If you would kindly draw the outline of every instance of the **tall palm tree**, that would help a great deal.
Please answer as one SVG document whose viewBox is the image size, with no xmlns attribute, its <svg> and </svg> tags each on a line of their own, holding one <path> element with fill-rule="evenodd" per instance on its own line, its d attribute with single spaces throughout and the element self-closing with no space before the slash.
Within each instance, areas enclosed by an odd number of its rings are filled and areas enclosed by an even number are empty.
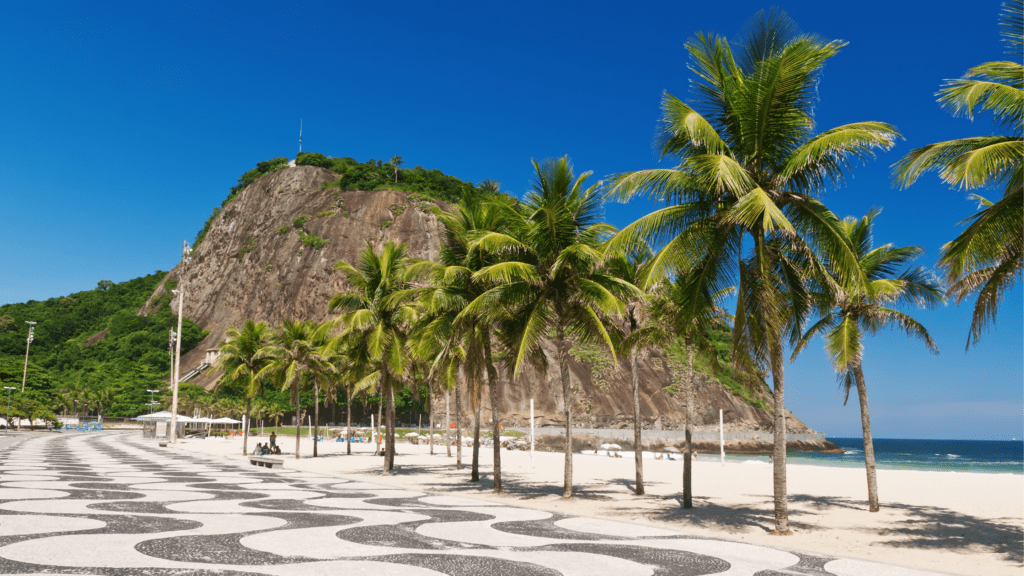
<svg viewBox="0 0 1024 576">
<path fill-rule="evenodd" d="M 625 228 L 612 243 L 612 248 L 634 245 L 644 240 L 664 246 L 652 260 L 652 274 L 657 278 L 678 270 L 694 274 L 712 294 L 740 279 L 734 331 L 735 358 L 748 357 L 773 374 L 775 401 L 774 493 L 775 497 L 775 534 L 789 534 L 786 480 L 783 335 L 797 328 L 806 305 L 800 302 L 800 275 L 791 252 L 807 257 L 811 251 L 829 248 L 836 257 L 836 269 L 846 281 L 861 282 L 853 250 L 842 233 L 839 221 L 816 197 L 825 186 L 841 184 L 852 159 L 872 158 L 875 149 L 889 149 L 899 135 L 892 126 L 879 122 L 858 122 L 814 134 L 813 108 L 823 65 L 845 45 L 799 34 L 794 23 L 783 12 L 760 13 L 752 20 L 736 53 L 724 37 L 699 34 L 686 44 L 692 62 L 694 101 L 689 105 L 667 92 L 662 101 L 660 152 L 679 161 L 675 168 L 640 171 L 616 176 L 610 193 L 622 201 L 642 192 L 667 205 Z"/>
<path fill-rule="evenodd" d="M 219 344 L 220 353 L 215 364 L 219 368 L 223 369 L 225 380 L 243 384 L 246 402 L 245 411 L 245 429 L 243 433 L 243 455 L 248 454 L 247 446 L 250 424 L 250 413 L 252 406 L 252 399 L 262 394 L 262 380 L 255 376 L 271 362 L 271 358 L 266 355 L 271 333 L 269 326 L 263 321 L 258 322 L 248 319 L 241 328 L 229 327 L 226 332 L 227 339 Z"/>
<path fill-rule="evenodd" d="M 625 322 L 626 334 L 619 344 L 619 352 L 629 357 L 633 407 L 635 470 L 635 494 L 640 495 L 645 494 L 643 474 L 642 420 L 641 412 L 639 362 L 648 348 L 665 343 L 668 339 L 668 335 L 657 322 L 653 322 L 649 311 L 648 290 L 658 288 L 657 284 L 651 287 L 644 285 L 643 278 L 644 274 L 643 265 L 651 255 L 648 249 L 635 256 L 620 255 L 609 259 L 607 266 L 610 273 L 633 284 L 641 290 L 641 296 L 626 300 Z"/>
<path fill-rule="evenodd" d="M 462 347 L 465 355 L 464 370 L 475 398 L 476 418 L 472 480 L 479 480 L 478 467 L 480 404 L 479 374 L 486 370 L 492 413 L 493 459 L 494 492 L 502 492 L 500 442 L 499 380 L 493 357 L 494 326 L 486 313 L 464 314 L 466 307 L 496 283 L 492 280 L 479 277 L 476 273 L 500 260 L 474 243 L 474 239 L 486 234 L 504 232 L 503 215 L 509 204 L 500 198 L 484 202 L 474 198 L 464 198 L 461 203 L 438 217 L 445 231 L 439 264 L 418 263 L 416 267 L 429 277 L 429 287 L 422 291 L 420 299 L 425 312 L 422 344 L 421 357 L 430 356 L 432 347 L 445 347 L 449 342 Z"/>
<path fill-rule="evenodd" d="M 921 307 L 933 307 L 943 303 L 941 287 L 938 281 L 922 267 L 900 269 L 924 251 L 919 246 L 895 247 L 890 244 L 874 248 L 871 224 L 880 211 L 873 210 L 861 219 L 847 218 L 843 223 L 843 228 L 857 252 L 858 263 L 869 284 L 865 287 L 845 285 L 826 265 L 816 278 L 812 277 L 811 295 L 815 311 L 822 317 L 807 330 L 793 350 L 793 360 L 817 334 L 825 339 L 825 348 L 838 374 L 845 391 L 844 405 L 852 387 L 856 386 L 860 405 L 870 512 L 877 512 L 879 508 L 872 437 L 865 380 L 862 366 L 864 333 L 873 334 L 886 327 L 894 327 L 922 340 L 934 353 L 939 351 L 926 329 L 912 317 L 890 307 L 894 305 L 909 304 Z"/>
<path fill-rule="evenodd" d="M 300 444 L 302 421 L 302 406 L 301 397 L 303 389 L 309 381 L 311 374 L 327 361 L 316 347 L 313 336 L 314 326 L 310 321 L 293 321 L 289 319 L 283 319 L 277 331 L 272 334 L 269 345 L 264 348 L 263 354 L 272 360 L 257 374 L 255 378 L 271 377 L 282 390 L 291 390 L 291 402 L 295 405 L 296 435 L 295 459 L 300 458 Z"/>
<path fill-rule="evenodd" d="M 679 274 L 670 282 L 666 282 L 652 297 L 651 314 L 656 321 L 648 334 L 639 334 L 641 341 L 664 342 L 669 339 L 681 338 L 687 354 L 687 369 L 684 394 L 686 406 L 684 425 L 683 508 L 692 508 L 692 435 L 695 377 L 693 358 L 695 349 L 708 358 L 712 369 L 717 372 L 719 368 L 716 351 L 707 337 L 708 331 L 716 324 L 722 324 L 723 311 L 718 304 L 722 298 L 735 292 L 734 287 L 726 287 L 712 294 L 701 277 L 693 274 Z"/>
<path fill-rule="evenodd" d="M 607 345 L 612 358 L 616 357 L 614 343 L 605 325 L 610 316 L 623 314 L 625 308 L 615 291 L 637 291 L 628 282 L 615 278 L 603 269 L 604 254 L 599 245 L 615 229 L 599 222 L 602 204 L 595 186 L 584 187 L 590 171 L 576 178 L 567 157 L 534 163 L 535 180 L 522 208 L 507 205 L 502 212 L 507 232 L 486 232 L 473 240 L 469 246 L 507 259 L 475 271 L 473 278 L 496 284 L 466 307 L 459 317 L 486 316 L 499 323 L 509 350 L 505 360 L 514 378 L 521 374 L 528 359 L 542 360 L 541 342 L 551 329 L 555 335 L 564 406 L 566 433 L 563 496 L 569 498 L 573 493 L 572 468 L 572 391 L 568 362 L 570 341 Z"/>
<path fill-rule="evenodd" d="M 1002 35 L 1014 60 L 985 63 L 970 69 L 962 78 L 947 81 L 938 94 L 940 104 L 955 116 L 963 115 L 973 120 L 976 108 L 993 114 L 996 126 L 1005 134 L 965 138 L 932 144 L 913 150 L 893 166 L 895 177 L 902 187 L 910 186 L 925 172 L 935 169 L 946 184 L 967 190 L 990 187 L 1000 189 L 1002 197 L 996 203 L 974 194 L 981 207 L 978 213 L 963 222 L 970 224 L 958 237 L 944 246 L 938 263 L 950 285 L 947 294 L 959 304 L 974 293 L 978 294 L 966 347 L 977 343 L 984 328 L 995 323 L 997 308 L 1007 292 L 1020 280 L 1024 266 L 1024 63 L 1024 1 L 1015 0 L 1003 4 Z"/>
<path fill-rule="evenodd" d="M 329 303 L 329 311 L 342 313 L 338 320 L 344 331 L 337 339 L 350 338 L 367 351 L 369 358 L 380 373 L 380 382 L 387 406 L 384 474 L 391 474 L 394 466 L 395 434 L 395 409 L 394 392 L 410 361 L 406 346 L 409 332 L 417 317 L 417 311 L 414 302 L 416 295 L 407 278 L 407 259 L 405 255 L 405 245 L 388 241 L 378 255 L 369 243 L 361 252 L 358 269 L 343 260 L 336 263 L 336 269 L 344 274 L 351 290 L 333 295 Z"/>
<path fill-rule="evenodd" d="M 393 156 L 390 161 L 394 168 L 395 181 L 397 184 L 398 176 L 398 172 L 399 168 L 404 162 L 400 156 Z"/>
</svg>

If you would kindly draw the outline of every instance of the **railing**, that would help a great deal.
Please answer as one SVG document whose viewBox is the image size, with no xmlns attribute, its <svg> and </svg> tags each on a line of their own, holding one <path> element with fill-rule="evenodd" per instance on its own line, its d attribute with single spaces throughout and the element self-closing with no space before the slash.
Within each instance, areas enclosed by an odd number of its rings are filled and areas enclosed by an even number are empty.
<svg viewBox="0 0 1024 576">
<path fill-rule="evenodd" d="M 635 436 L 633 429 L 599 429 L 573 428 L 573 435 L 593 435 L 613 439 L 631 439 Z M 724 440 L 750 440 L 770 443 L 774 441 L 774 434 L 770 432 L 724 432 Z M 642 437 L 650 439 L 685 439 L 685 432 L 678 430 L 642 430 Z M 822 441 L 826 439 L 824 433 L 817 432 L 813 433 L 787 433 L 787 441 Z M 693 431 L 691 436 L 694 441 L 719 441 L 719 431 Z M 564 428 L 545 427 L 534 429 L 535 435 L 564 435 Z M 530 434 L 530 428 L 516 427 L 508 429 Z"/>
</svg>

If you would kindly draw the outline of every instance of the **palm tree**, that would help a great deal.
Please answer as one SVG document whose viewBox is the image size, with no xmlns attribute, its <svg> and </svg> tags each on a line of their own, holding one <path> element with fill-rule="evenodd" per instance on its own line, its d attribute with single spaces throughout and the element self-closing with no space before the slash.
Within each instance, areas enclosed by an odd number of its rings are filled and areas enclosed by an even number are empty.
<svg viewBox="0 0 1024 576">
<path fill-rule="evenodd" d="M 683 509 L 692 508 L 692 433 L 695 380 L 693 357 L 695 349 L 710 359 L 711 369 L 717 372 L 719 368 L 716 351 L 707 337 L 707 333 L 714 325 L 723 323 L 723 311 L 718 304 L 725 296 L 735 292 L 734 287 L 726 287 L 712 294 L 701 277 L 691 274 L 680 274 L 653 295 L 652 312 L 656 325 L 649 328 L 649 334 L 638 333 L 640 340 L 664 343 L 669 339 L 681 338 L 687 354 L 687 371 L 684 394 L 686 406 L 684 423 Z"/>
<path fill-rule="evenodd" d="M 391 474 L 394 466 L 395 416 L 394 390 L 408 366 L 409 358 L 406 347 L 409 330 L 416 320 L 417 311 L 413 303 L 415 294 L 406 277 L 407 263 L 404 245 L 388 241 L 378 255 L 369 244 L 361 251 L 359 269 L 346 262 L 339 261 L 335 268 L 343 273 L 351 289 L 334 295 L 329 302 L 329 311 L 342 313 L 338 320 L 344 331 L 337 339 L 352 338 L 358 347 L 366 349 L 369 358 L 380 373 L 380 382 L 387 406 L 384 474 Z"/>
<path fill-rule="evenodd" d="M 634 286 L 607 273 L 602 269 L 604 253 L 598 248 L 613 228 L 599 222 L 602 203 L 595 186 L 584 187 L 590 171 L 576 178 L 567 157 L 534 163 L 536 178 L 521 210 L 508 204 L 502 209 L 507 232 L 487 232 L 472 240 L 470 247 L 509 259 L 484 267 L 473 274 L 473 279 L 494 283 L 493 287 L 474 300 L 458 317 L 486 316 L 499 324 L 508 347 L 507 364 L 514 378 L 521 374 L 528 359 L 541 359 L 541 341 L 552 329 L 555 335 L 564 403 L 566 434 L 563 496 L 572 497 L 572 391 L 568 363 L 570 340 L 582 343 L 598 343 L 607 346 L 613 360 L 616 356 L 614 343 L 605 326 L 609 316 L 623 314 L 624 305 L 614 292 L 637 292 Z"/>
<path fill-rule="evenodd" d="M 625 228 L 611 243 L 612 249 L 634 246 L 645 240 L 665 246 L 652 259 L 653 279 L 678 271 L 691 272 L 711 295 L 730 284 L 730 278 L 739 277 L 739 295 L 735 317 L 734 344 L 737 358 L 750 357 L 759 367 L 771 369 L 774 382 L 775 411 L 774 485 L 775 503 L 775 534 L 789 534 L 785 464 L 786 437 L 782 335 L 798 328 L 805 308 L 794 251 L 806 259 L 825 247 L 835 256 L 835 268 L 845 281 L 862 284 L 852 248 L 841 231 L 839 220 L 815 197 L 827 184 L 840 184 L 852 158 L 871 158 L 875 149 L 889 149 L 899 135 L 892 126 L 879 122 L 862 122 L 841 126 L 815 134 L 812 110 L 823 65 L 845 45 L 798 34 L 796 26 L 783 12 L 759 13 L 752 21 L 736 55 L 726 38 L 700 34 L 686 44 L 692 59 L 695 101 L 691 106 L 666 92 L 663 99 L 661 154 L 679 159 L 676 168 L 639 171 L 615 176 L 611 194 L 623 201 L 642 191 L 667 205 Z M 744 240 L 750 252 L 743 256 Z"/>
<path fill-rule="evenodd" d="M 650 250 L 645 250 L 639 255 L 630 257 L 622 255 L 609 259 L 607 266 L 610 273 L 638 287 L 643 293 L 641 298 L 626 299 L 625 327 L 629 330 L 619 345 L 620 353 L 629 356 L 632 391 L 634 431 L 634 446 L 636 483 L 635 492 L 638 496 L 645 494 L 643 475 L 642 417 L 641 416 L 639 362 L 647 348 L 663 343 L 668 339 L 667 334 L 657 322 L 651 322 L 648 307 L 649 288 L 642 283 L 643 271 L 643 264 L 650 255 Z"/>
<path fill-rule="evenodd" d="M 399 166 L 405 163 L 400 156 L 395 156 L 391 158 L 390 163 L 394 166 L 395 181 L 397 184 Z"/>
<path fill-rule="evenodd" d="M 923 267 L 898 270 L 924 251 L 919 246 L 895 247 L 890 244 L 874 248 L 871 224 L 880 211 L 873 210 L 859 220 L 850 217 L 843 221 L 843 227 L 857 253 L 858 263 L 869 284 L 865 287 L 844 285 L 827 266 L 817 278 L 812 278 L 812 302 L 822 318 L 809 328 L 794 348 L 792 360 L 800 353 L 815 335 L 821 335 L 825 341 L 825 348 L 838 374 L 845 391 L 844 405 L 852 387 L 856 386 L 860 405 L 870 512 L 879 511 L 875 466 L 866 388 L 862 365 L 864 333 L 873 334 L 886 327 L 896 327 L 921 340 L 934 352 L 939 352 L 926 329 L 913 318 L 889 306 L 910 303 L 920 307 L 933 307 L 943 303 L 941 286 Z"/>
<path fill-rule="evenodd" d="M 255 376 L 273 360 L 267 354 L 271 331 L 265 322 L 258 322 L 248 319 L 241 328 L 229 327 L 226 332 L 227 340 L 220 343 L 219 348 L 220 352 L 215 365 L 224 370 L 224 380 L 231 382 L 236 382 L 244 386 L 245 402 L 245 429 L 243 433 L 243 455 L 248 454 L 247 446 L 250 424 L 250 414 L 253 398 L 262 394 L 262 380 Z"/>
<path fill-rule="evenodd" d="M 968 70 L 964 77 L 948 81 L 938 95 L 940 104 L 955 116 L 965 115 L 973 121 L 975 109 L 992 112 L 996 125 L 1007 134 L 966 138 L 932 144 L 913 150 L 893 166 L 895 177 L 902 187 L 910 186 L 925 172 L 935 169 L 946 184 L 968 190 L 989 187 L 1002 189 L 1002 198 L 995 202 L 973 194 L 980 204 L 980 211 L 963 222 L 970 225 L 955 239 L 944 246 L 938 264 L 943 271 L 950 286 L 947 294 L 959 304 L 974 293 L 978 294 L 966 347 L 976 345 L 984 328 L 995 323 L 997 308 L 1007 293 L 1021 278 L 1024 261 L 1024 63 L 1024 1 L 1014 0 L 1003 5 L 1002 35 L 1014 60 L 985 63 Z"/>
<path fill-rule="evenodd" d="M 326 361 L 315 346 L 313 335 L 314 325 L 307 321 L 293 321 L 289 319 L 283 319 L 279 328 L 270 338 L 270 344 L 265 347 L 263 355 L 272 359 L 257 375 L 256 378 L 271 377 L 283 390 L 290 389 L 292 402 L 295 406 L 296 431 L 296 444 L 295 459 L 300 458 L 300 443 L 302 418 L 301 393 L 313 373 Z"/>
<path fill-rule="evenodd" d="M 504 232 L 502 215 L 508 208 L 507 203 L 496 199 L 484 202 L 474 198 L 464 198 L 461 203 L 438 217 L 446 231 L 440 254 L 440 264 L 417 263 L 416 270 L 429 276 L 429 287 L 421 291 L 420 301 L 425 313 L 420 341 L 419 357 L 431 357 L 450 343 L 461 347 L 465 357 L 463 368 L 473 396 L 476 415 L 472 479 L 478 481 L 480 401 L 480 373 L 486 370 L 492 411 L 493 469 L 494 492 L 502 492 L 500 442 L 499 380 L 493 357 L 494 326 L 486 313 L 464 314 L 466 307 L 496 283 L 492 280 L 479 277 L 475 274 L 500 260 L 474 243 L 474 239 L 486 234 Z"/>
</svg>

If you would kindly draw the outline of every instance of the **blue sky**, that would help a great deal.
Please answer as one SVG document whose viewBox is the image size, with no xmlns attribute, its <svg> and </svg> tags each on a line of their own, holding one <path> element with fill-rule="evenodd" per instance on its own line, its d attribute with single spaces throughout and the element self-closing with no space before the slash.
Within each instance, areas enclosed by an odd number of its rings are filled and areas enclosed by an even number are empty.
<svg viewBox="0 0 1024 576">
<path fill-rule="evenodd" d="M 662 91 L 687 99 L 689 78 L 684 42 L 699 30 L 736 37 L 745 21 L 769 3 L 737 1 L 726 3 L 624 3 L 449 2 L 333 3 L 23 3 L 6 7 L 0 35 L 6 66 L 0 81 L 3 112 L 0 116 L 0 303 L 43 299 L 94 287 L 99 279 L 121 281 L 174 266 L 182 240 L 191 240 L 240 175 L 263 159 L 296 155 L 299 118 L 304 121 L 304 150 L 364 160 L 402 155 L 408 168 L 420 164 L 475 182 L 496 178 L 507 192 L 519 195 L 530 186 L 530 160 L 569 154 L 578 171 L 593 170 L 595 180 L 617 172 L 659 166 L 652 144 Z M 937 141 L 993 133 L 987 118 L 953 119 L 935 104 L 940 83 L 979 63 L 1005 58 L 998 34 L 999 2 L 986 0 L 970 3 L 865 1 L 856 3 L 778 2 L 809 33 L 850 42 L 826 67 L 816 112 L 819 130 L 855 121 L 876 120 L 894 123 L 907 139 L 869 164 L 855 167 L 846 186 L 822 197 L 839 216 L 861 215 L 874 205 L 885 209 L 875 224 L 876 242 L 925 246 L 921 264 L 930 265 L 976 206 L 929 175 L 907 190 L 892 188 L 888 167 L 911 148 Z M 868 341 L 865 364 L 876 437 L 1019 439 L 1022 435 L 1022 293 L 1018 286 L 1002 305 L 997 328 L 965 353 L 969 306 L 916 313 L 941 347 L 939 357 L 898 333 L 883 334 Z M 787 406 L 814 428 L 835 436 L 859 436 L 859 415 L 854 398 L 845 408 L 819 343 L 787 367 Z M 625 226 L 651 207 L 638 203 L 608 206 L 607 219 Z"/>
</svg>

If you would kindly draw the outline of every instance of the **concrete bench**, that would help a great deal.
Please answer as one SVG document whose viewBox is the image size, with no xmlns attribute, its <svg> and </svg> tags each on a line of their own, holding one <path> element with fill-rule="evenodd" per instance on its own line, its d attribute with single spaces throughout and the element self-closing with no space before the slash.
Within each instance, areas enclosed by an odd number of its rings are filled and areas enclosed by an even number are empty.
<svg viewBox="0 0 1024 576">
<path fill-rule="evenodd" d="M 166 448 L 168 444 L 168 443 L 164 441 L 160 441 L 162 442 L 159 442 L 159 447 L 164 448 Z"/>
<path fill-rule="evenodd" d="M 262 456 L 254 456 L 249 456 L 250 463 L 255 466 L 256 465 L 263 467 L 271 468 L 275 465 L 283 465 L 283 460 L 269 458 Z"/>
</svg>

